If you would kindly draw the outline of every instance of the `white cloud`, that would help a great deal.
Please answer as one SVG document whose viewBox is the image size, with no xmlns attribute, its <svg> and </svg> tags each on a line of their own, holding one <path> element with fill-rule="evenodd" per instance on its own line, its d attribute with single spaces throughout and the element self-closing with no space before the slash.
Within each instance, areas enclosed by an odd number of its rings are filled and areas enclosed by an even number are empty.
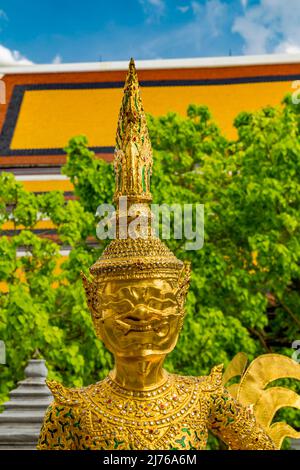
<svg viewBox="0 0 300 470">
<path fill-rule="evenodd" d="M 248 6 L 248 0 L 240 0 L 241 2 L 242 7 L 245 8 Z"/>
<path fill-rule="evenodd" d="M 245 8 L 243 15 L 236 18 L 232 27 L 232 31 L 240 34 L 244 41 L 244 46 L 243 50 L 246 54 L 269 53 L 277 52 L 288 53 L 295 53 L 300 51 L 300 37 L 299 33 L 300 15 L 300 4 L 299 0 L 289 0 L 288 3 L 281 0 L 260 0 L 259 4 L 251 7 Z"/>
<path fill-rule="evenodd" d="M 4 18 L 2 19 L 8 20 L 8 18 L 4 10 L 1 9 L 0 12 L 0 18 Z"/>
<path fill-rule="evenodd" d="M 193 1 L 191 2 L 191 6 L 193 13 L 193 14 L 197 16 L 198 15 L 202 12 L 203 6 L 199 3 L 197 1 Z"/>
<path fill-rule="evenodd" d="M 33 63 L 33 62 L 28 59 L 19 52 L 20 51 L 15 50 L 11 50 L 3 45 L 1 43 L 0 45 L 0 66 L 4 66 L 25 65 L 29 65 Z M 0 9 L 0 19 L 4 19 L 4 20 L 8 21 L 8 18 L 4 10 Z"/>
<path fill-rule="evenodd" d="M 269 38 L 270 32 L 268 28 L 252 19 L 250 13 L 248 16 L 238 17 L 234 22 L 232 29 L 233 32 L 239 33 L 242 37 L 244 41 L 243 52 L 246 54 L 261 54 L 266 53 L 267 45 Z"/>
<path fill-rule="evenodd" d="M 146 15 L 147 19 L 147 23 L 150 23 L 159 22 L 161 18 L 165 15 L 165 9 L 166 9 L 164 0 L 139 0 L 139 2 L 143 8 L 144 12 Z"/>
<path fill-rule="evenodd" d="M 189 9 L 191 7 L 187 6 L 177 6 L 177 10 L 178 10 L 182 13 L 186 13 Z"/>
<path fill-rule="evenodd" d="M 62 58 L 60 54 L 56 54 L 52 61 L 53 64 L 58 64 L 62 63 Z"/>
<path fill-rule="evenodd" d="M 8 48 L 1 44 L 0 45 L 0 66 L 5 66 L 26 65 L 30 65 L 34 63 L 28 59 L 24 56 L 17 50 L 12 50 Z M 4 19 L 4 20 L 8 21 L 8 18 L 4 10 L 0 9 L 0 19 Z"/>
<path fill-rule="evenodd" d="M 217 37 L 223 29 L 223 24 L 224 18 L 226 14 L 227 8 L 226 4 L 221 2 L 220 0 L 209 0 L 203 5 L 198 2 L 194 1 L 190 4 L 195 17 L 197 26 L 195 27 L 206 29 L 212 37 Z"/>
<path fill-rule="evenodd" d="M 0 19 L 2 24 L 2 20 L 8 21 L 8 18 L 4 10 L 0 9 Z M 1 33 L 3 29 L 2 27 L 1 27 L 0 28 Z"/>
<path fill-rule="evenodd" d="M 186 56 L 186 50 L 189 50 L 191 56 L 200 55 L 206 55 L 206 49 L 213 47 L 217 36 L 221 37 L 228 26 L 228 4 L 219 0 L 208 0 L 205 2 L 195 1 L 191 2 L 191 9 L 193 13 L 193 18 L 181 26 L 155 35 L 150 39 L 139 44 L 137 51 L 137 55 L 144 57 L 155 59 L 162 57 L 169 57 L 175 50 L 177 58 Z"/>
<path fill-rule="evenodd" d="M 0 44 L 0 66 L 4 66 L 25 65 L 30 65 L 34 63 L 28 59 L 19 52 L 19 51 L 15 50 L 11 50 L 4 46 Z"/>
<path fill-rule="evenodd" d="M 300 44 L 295 44 L 288 42 L 282 42 L 276 47 L 277 48 L 273 51 L 277 53 L 282 53 L 293 54 L 300 53 Z"/>
</svg>

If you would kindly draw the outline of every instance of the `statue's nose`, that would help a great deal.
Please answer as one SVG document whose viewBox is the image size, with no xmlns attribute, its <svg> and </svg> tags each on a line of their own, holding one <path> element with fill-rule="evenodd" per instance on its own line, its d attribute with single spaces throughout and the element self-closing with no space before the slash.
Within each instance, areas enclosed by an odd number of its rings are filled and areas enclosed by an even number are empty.
<svg viewBox="0 0 300 470">
<path fill-rule="evenodd" d="M 148 306 L 142 305 L 137 305 L 131 313 L 130 311 L 130 315 L 134 316 L 138 320 L 147 320 L 151 319 L 151 315 L 152 316 L 147 307 Z"/>
<path fill-rule="evenodd" d="M 143 316 L 147 315 L 148 310 L 147 307 L 148 306 L 142 305 L 138 305 L 135 309 L 135 313 L 139 314 L 139 315 Z"/>
</svg>

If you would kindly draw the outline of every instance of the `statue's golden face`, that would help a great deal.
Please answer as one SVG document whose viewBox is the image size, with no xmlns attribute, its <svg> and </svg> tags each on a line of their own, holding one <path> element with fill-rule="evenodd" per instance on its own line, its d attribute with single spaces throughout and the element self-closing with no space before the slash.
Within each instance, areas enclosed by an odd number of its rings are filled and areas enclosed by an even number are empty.
<svg viewBox="0 0 300 470">
<path fill-rule="evenodd" d="M 99 303 L 100 308 L 99 315 L 93 315 L 94 322 L 97 334 L 104 342 L 107 348 L 116 356 L 131 357 L 143 357 L 151 355 L 163 355 L 168 353 L 175 347 L 181 326 L 183 311 L 178 300 L 178 287 L 172 286 L 170 282 L 160 279 L 149 279 L 147 280 L 136 280 L 126 281 L 116 280 L 108 281 L 98 295 L 102 297 Z"/>
</svg>

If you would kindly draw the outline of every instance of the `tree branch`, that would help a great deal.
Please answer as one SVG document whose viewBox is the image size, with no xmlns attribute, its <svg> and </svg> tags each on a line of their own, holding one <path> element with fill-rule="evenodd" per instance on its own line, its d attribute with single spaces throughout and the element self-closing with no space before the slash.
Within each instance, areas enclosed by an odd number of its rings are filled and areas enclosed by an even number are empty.
<svg viewBox="0 0 300 470">
<path fill-rule="evenodd" d="M 268 345 L 262 333 L 254 328 L 249 327 L 247 328 L 250 333 L 256 336 L 259 340 L 264 349 L 268 352 L 272 352 L 272 350 Z"/>
<path fill-rule="evenodd" d="M 296 315 L 293 313 L 289 307 L 282 303 L 283 302 L 279 300 L 279 303 L 282 308 L 287 312 L 297 325 L 300 329 L 300 319 L 298 319 Z"/>
</svg>

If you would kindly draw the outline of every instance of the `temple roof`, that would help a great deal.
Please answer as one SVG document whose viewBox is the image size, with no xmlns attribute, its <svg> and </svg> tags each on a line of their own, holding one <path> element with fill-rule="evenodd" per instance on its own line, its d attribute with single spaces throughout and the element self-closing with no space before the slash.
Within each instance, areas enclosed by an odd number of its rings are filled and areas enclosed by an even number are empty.
<svg viewBox="0 0 300 470">
<path fill-rule="evenodd" d="M 0 165 L 9 168 L 19 166 L 57 166 L 65 161 L 64 148 L 71 137 L 85 133 L 91 146 L 100 157 L 111 160 L 115 143 L 115 127 L 125 76 L 126 62 L 111 62 L 109 63 L 38 65 L 0 69 L 6 89 L 6 104 L 0 104 Z M 144 106 L 150 114 L 159 115 L 172 111 L 185 115 L 188 104 L 203 104 L 208 106 L 215 120 L 227 137 L 234 137 L 233 120 L 240 111 L 251 111 L 267 105 L 278 105 L 285 94 L 291 91 L 291 82 L 300 78 L 300 56 L 296 55 L 286 55 L 164 60 L 137 62 Z"/>
</svg>

